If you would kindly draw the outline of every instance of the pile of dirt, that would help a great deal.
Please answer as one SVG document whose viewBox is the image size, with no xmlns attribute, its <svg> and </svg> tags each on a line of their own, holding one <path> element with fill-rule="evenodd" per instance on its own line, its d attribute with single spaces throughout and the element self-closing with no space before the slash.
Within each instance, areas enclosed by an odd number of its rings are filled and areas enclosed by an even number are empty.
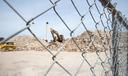
<svg viewBox="0 0 128 76">
<path fill-rule="evenodd" d="M 83 32 L 81 35 L 74 37 L 70 39 L 68 38 L 69 39 L 65 39 L 65 41 L 61 43 L 59 42 L 46 42 L 45 40 L 41 39 L 40 40 L 47 48 L 53 51 L 57 51 L 61 49 L 59 48 L 62 48 L 62 50 L 67 51 L 87 51 L 91 52 L 96 51 L 104 51 L 108 49 L 108 45 L 110 40 L 110 36 L 109 35 L 102 32 L 101 31 L 99 36 L 99 33 L 95 32 L 93 32 L 89 31 L 89 35 L 87 32 Z M 34 37 L 30 36 L 17 36 L 12 39 L 10 40 L 14 42 L 17 47 L 16 50 L 20 51 L 25 50 L 31 50 L 42 51 L 46 50 Z"/>
<path fill-rule="evenodd" d="M 89 52 L 100 51 L 105 51 L 109 49 L 108 45 L 110 45 L 109 41 L 110 43 L 110 37 L 108 33 L 104 33 L 100 31 L 100 36 L 98 32 L 93 32 L 89 31 L 88 33 L 86 32 L 85 32 L 80 35 L 76 37 L 74 37 L 71 39 L 67 39 L 62 43 L 57 42 L 50 44 L 51 45 L 47 47 L 54 50 L 56 50 L 62 46 L 64 45 L 63 50 L 66 51 L 64 50 L 69 51 L 84 51 L 88 52 L 89 50 Z"/>
<path fill-rule="evenodd" d="M 42 45 L 32 36 L 17 36 L 11 39 L 11 42 L 12 40 L 15 44 L 17 48 L 16 49 L 17 51 L 28 50 L 33 50 L 40 51 L 44 50 L 44 46 L 43 48 Z M 45 42 L 45 40 L 41 39 L 39 39 L 43 44 L 47 46 L 48 44 L 49 43 Z"/>
</svg>

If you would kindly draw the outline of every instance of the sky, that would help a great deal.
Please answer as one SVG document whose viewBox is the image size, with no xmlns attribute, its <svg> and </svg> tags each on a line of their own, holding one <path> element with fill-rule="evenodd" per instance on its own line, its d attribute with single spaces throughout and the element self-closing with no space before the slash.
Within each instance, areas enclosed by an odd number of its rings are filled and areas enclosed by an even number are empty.
<svg viewBox="0 0 128 76">
<path fill-rule="evenodd" d="M 59 33 L 64 35 L 66 38 L 70 37 L 70 32 L 67 28 L 58 17 L 55 13 L 53 9 L 50 10 L 33 21 L 34 23 L 31 28 L 34 33 L 39 37 L 43 39 L 49 38 L 47 39 L 49 40 L 52 38 L 50 32 L 46 30 L 46 23 L 46 22 L 50 23 L 47 25 L 47 27 L 51 27 L 58 31 Z M 4 37 L 6 38 L 18 31 L 26 26 L 26 23 L 10 8 L 8 6 L 3 0 L 0 0 L 0 37 Z M 6 0 L 27 20 L 27 21 L 44 11 L 53 6 L 49 1 L 50 0 Z M 74 32 L 73 36 L 79 35 L 86 30 L 84 28 L 80 22 L 80 17 L 74 8 L 71 2 L 71 0 L 61 0 L 58 4 L 57 2 L 56 9 L 57 11 L 60 15 L 71 30 L 74 30 L 79 24 L 79 26 Z M 94 30 L 96 30 L 94 21 L 92 19 L 89 12 L 89 7 L 86 1 L 87 0 L 73 0 L 81 14 L 86 16 L 84 18 L 84 22 L 88 30 L 96 31 Z M 127 0 L 112 0 L 112 3 L 117 2 L 116 9 L 117 7 L 117 10 L 121 11 L 124 16 L 128 17 L 128 9 Z M 95 7 L 93 7 L 90 9 L 93 14 L 95 19 L 97 22 L 100 21 L 100 16 L 97 11 Z M 101 4 L 100 4 L 98 0 L 95 0 L 98 2 L 96 2 L 101 12 L 103 12 L 103 8 Z M 28 30 L 25 30 L 25 31 L 19 34 L 20 35 L 31 35 Z M 103 29 L 103 27 L 100 22 L 100 24 L 97 26 L 99 30 L 102 29 Z M 106 23 L 106 20 L 103 16 L 102 20 Z M 93 3 L 93 0 L 89 0 L 90 4 Z M 53 2 L 57 0 L 52 0 Z"/>
</svg>

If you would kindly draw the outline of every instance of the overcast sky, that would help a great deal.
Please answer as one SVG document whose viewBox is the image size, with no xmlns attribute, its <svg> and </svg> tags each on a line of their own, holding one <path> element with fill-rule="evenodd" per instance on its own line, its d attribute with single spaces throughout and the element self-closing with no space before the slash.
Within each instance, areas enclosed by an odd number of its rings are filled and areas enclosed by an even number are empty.
<svg viewBox="0 0 128 76">
<path fill-rule="evenodd" d="M 7 37 L 11 35 L 19 30 L 24 27 L 25 27 L 25 22 L 13 11 L 7 5 L 3 0 L 0 0 L 0 33 L 0 37 Z M 60 32 L 62 34 L 66 37 L 69 37 L 70 33 L 70 32 L 65 26 L 52 9 L 51 10 L 39 17 L 33 21 L 34 23 L 32 27 L 31 28 L 32 30 L 37 36 L 45 39 L 46 37 L 46 22 L 49 22 L 48 26 L 53 28 Z M 27 20 L 27 21 L 37 15 L 51 7 L 53 5 L 48 1 L 50 0 L 6 0 Z M 61 17 L 63 18 L 65 22 L 69 27 L 72 31 L 80 22 L 80 18 L 78 14 L 74 8 L 71 2 L 71 0 L 62 0 L 57 4 L 56 8 Z M 86 0 L 74 0 L 74 2 L 77 6 L 79 10 L 82 15 L 85 15 L 84 20 L 84 22 L 86 26 L 89 30 L 95 30 L 95 24 L 91 18 L 89 12 L 89 7 L 87 4 Z M 117 6 L 116 8 L 122 12 L 127 18 L 128 16 L 128 9 L 127 0 L 113 0 L 113 2 L 117 2 Z M 100 19 L 98 12 L 97 12 L 95 7 L 93 7 L 92 9 L 91 7 L 91 12 L 92 12 L 96 21 L 99 21 Z M 76 35 L 78 35 L 86 30 L 84 28 L 81 24 L 75 32 Z M 101 5 L 98 0 L 96 0 L 97 2 L 97 4 L 101 12 L 103 11 L 103 9 Z M 27 30 L 23 32 L 18 35 L 30 35 L 30 34 Z M 48 34 L 48 38 L 51 38 L 51 35 L 49 31 Z M 98 27 L 100 29 L 104 28 L 99 24 Z M 92 2 L 93 4 L 93 0 L 89 0 L 91 4 Z M 103 17 L 104 22 L 105 20 Z M 57 0 L 52 0 L 55 1 Z"/>
</svg>

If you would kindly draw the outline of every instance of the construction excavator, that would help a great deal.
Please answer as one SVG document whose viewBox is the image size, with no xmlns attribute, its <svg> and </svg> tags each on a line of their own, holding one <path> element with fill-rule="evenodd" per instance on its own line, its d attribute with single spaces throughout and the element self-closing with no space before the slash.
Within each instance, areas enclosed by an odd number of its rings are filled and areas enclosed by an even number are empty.
<svg viewBox="0 0 128 76">
<path fill-rule="evenodd" d="M 50 27 L 50 31 L 51 33 L 53 38 L 53 42 L 63 42 L 64 40 L 64 36 L 59 34 L 57 31 L 51 28 Z"/>
<path fill-rule="evenodd" d="M 3 40 L 5 39 L 2 37 L 0 37 L 0 50 L 8 51 L 6 50 L 11 51 L 12 51 L 16 49 L 16 45 L 15 47 L 14 42 L 7 42 L 1 43 L 2 39 Z"/>
</svg>

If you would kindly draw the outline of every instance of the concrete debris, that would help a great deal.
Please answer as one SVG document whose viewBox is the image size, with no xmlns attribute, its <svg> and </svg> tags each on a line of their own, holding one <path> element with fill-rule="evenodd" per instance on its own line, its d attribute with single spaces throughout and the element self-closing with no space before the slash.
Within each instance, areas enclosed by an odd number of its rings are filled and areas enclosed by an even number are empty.
<svg viewBox="0 0 128 76">
<path fill-rule="evenodd" d="M 61 50 L 66 51 L 84 51 L 89 52 L 100 51 L 104 51 L 109 49 L 108 44 L 111 44 L 109 43 L 110 39 L 110 35 L 109 37 L 108 32 L 107 34 L 103 32 L 100 32 L 100 36 L 97 32 L 93 32 L 89 31 L 89 35 L 87 32 L 84 32 L 80 35 L 69 40 L 70 39 L 65 39 L 65 41 L 61 42 L 53 42 L 49 43 L 42 39 L 39 40 L 49 49 L 53 51 L 58 51 L 59 48 L 62 48 L 63 45 L 63 49 Z M 29 50 L 42 51 L 46 50 L 34 37 L 30 36 L 17 36 L 12 39 L 10 40 L 14 42 L 17 47 L 16 51 L 17 50 L 20 51 L 25 50 Z"/>
</svg>

